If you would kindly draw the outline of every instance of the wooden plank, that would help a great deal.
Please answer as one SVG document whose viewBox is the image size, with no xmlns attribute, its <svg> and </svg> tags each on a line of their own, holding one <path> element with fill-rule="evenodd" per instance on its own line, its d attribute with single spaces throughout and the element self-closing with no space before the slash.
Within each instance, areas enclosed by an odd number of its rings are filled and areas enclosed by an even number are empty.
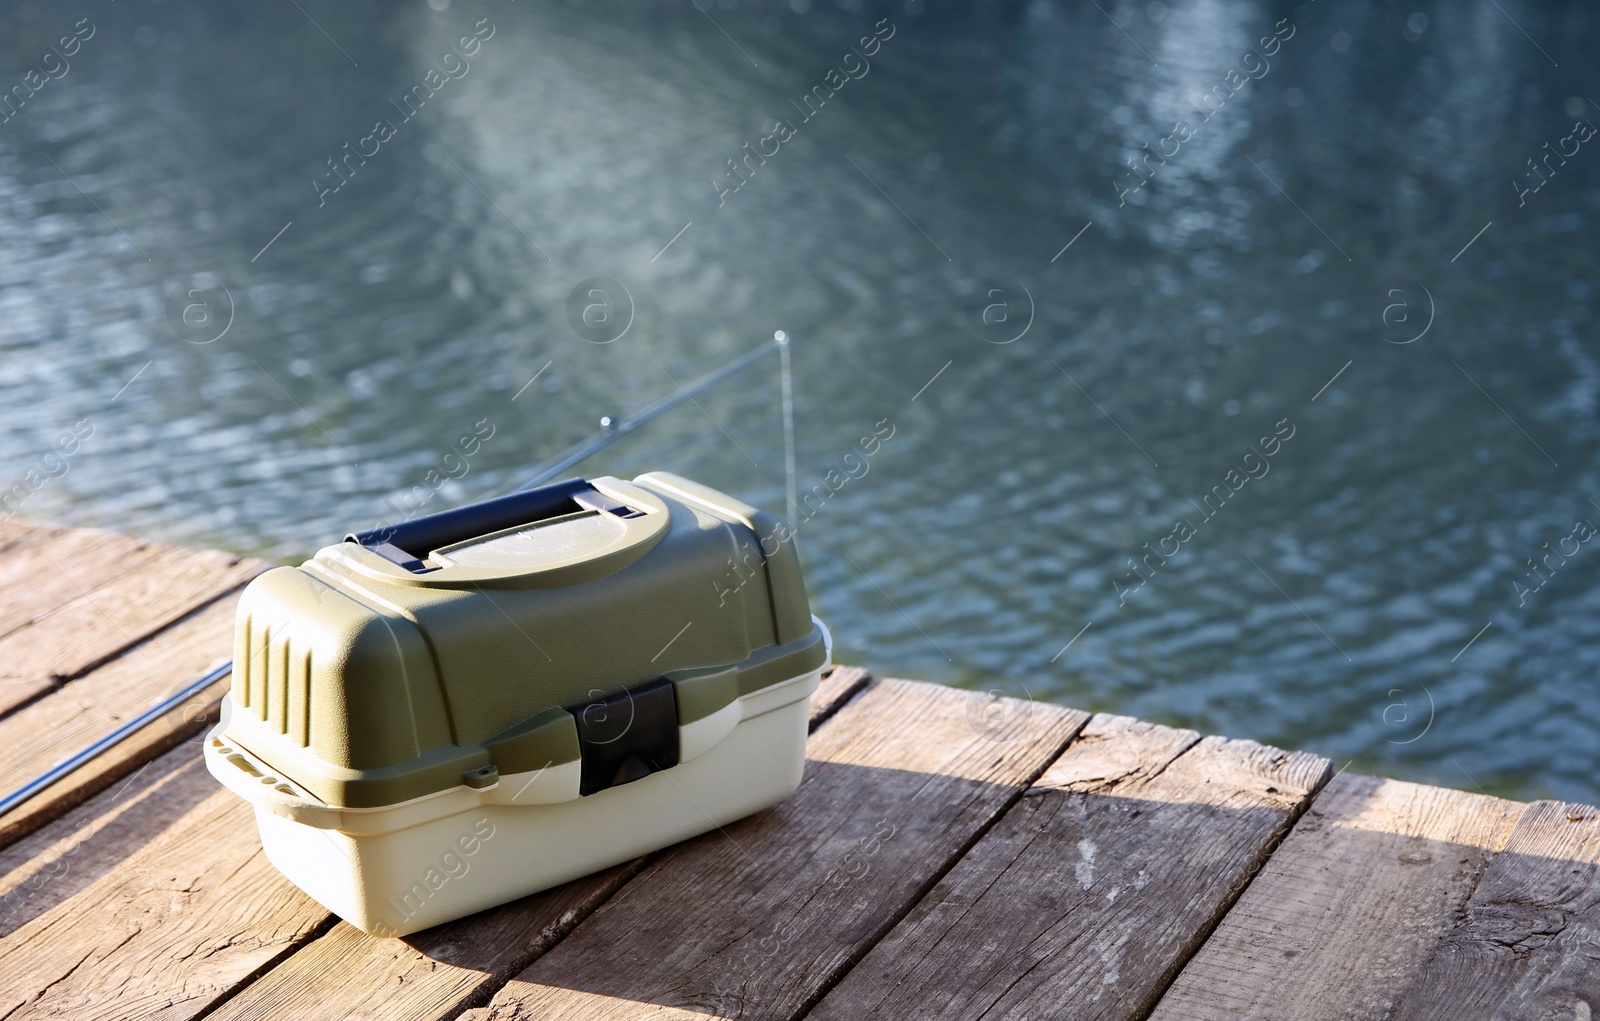
<svg viewBox="0 0 1600 1021">
<path fill-rule="evenodd" d="M 1319 795 L 1238 902 L 1176 980 L 1152 1016 L 1152 1021 L 1302 1021 L 1332 1017 L 1381 1018 L 1408 1016 L 1392 1014 L 1399 991 L 1451 929 L 1484 868 L 1506 842 L 1525 806 L 1484 796 L 1393 781 L 1341 774 Z"/>
<path fill-rule="evenodd" d="M 371 937 L 342 922 L 241 991 L 206 1021 L 289 1018 L 304 1021 L 372 1018 L 376 1021 L 431 1021 L 486 1002 L 499 987 L 563 938 L 648 863 L 648 857 L 401 940 Z M 842 666 L 832 671 L 812 697 L 812 724 L 821 724 L 838 705 L 868 683 L 866 670 Z"/>
<path fill-rule="evenodd" d="M 47 529 L 29 533 L 8 549 L 0 563 L 0 637 L 27 625 L 113 579 L 151 565 L 172 548 L 97 529 Z"/>
<path fill-rule="evenodd" d="M 269 566 L 263 562 L 213 551 L 168 550 L 157 561 L 86 592 L 29 625 L 0 638 L 0 716 L 50 692 L 64 680 L 75 678 L 204 604 L 240 585 Z"/>
<path fill-rule="evenodd" d="M 569 936 L 500 991 L 488 1006 L 462 1018 L 664 1019 L 697 1017 L 786 1018 L 796 1016 L 887 931 L 998 814 L 1014 801 L 1086 721 L 1085 713 L 1004 699 L 996 712 L 974 721 L 966 693 L 915 682 L 880 680 L 817 729 L 808 746 L 807 773 L 797 794 L 775 808 L 667 851 Z"/>
<path fill-rule="evenodd" d="M 1411 1021 L 1490 1021 L 1560 1021 L 1590 1018 L 1600 1003 L 1600 812 L 1591 806 L 1544 801 L 1526 807 L 1500 854 L 1489 865 L 1460 918 L 1400 998 L 1393 1016 Z"/>
<path fill-rule="evenodd" d="M 8 516 L 0 518 L 0 553 L 11 552 L 25 543 L 41 541 L 44 537 L 61 534 L 67 530 L 60 526 L 36 522 Z"/>
<path fill-rule="evenodd" d="M 1070 1016 L 1085 1021 L 1141 1019 L 1263 860 L 1274 837 L 1284 832 L 1327 777 L 1330 764 L 1320 757 L 1162 727 L 1119 716 L 1097 716 L 1018 804 L 990 830 L 889 936 L 876 945 L 808 1017 L 820 1020 Z"/>
<path fill-rule="evenodd" d="M 5 935 L 69 898 L 125 861 L 133 850 L 157 836 L 190 809 L 217 791 L 217 785 L 200 761 L 198 740 L 194 740 L 144 765 L 122 781 L 0 852 L 0 937 Z"/>
<path fill-rule="evenodd" d="M 643 858 L 491 910 L 399 939 L 385 939 L 367 935 L 342 921 L 223 1004 L 207 1021 L 242 1021 L 246 1019 L 425 1021 L 455 1016 L 459 1010 L 484 1002 L 493 991 L 560 940 L 644 866 Z"/>
<path fill-rule="evenodd" d="M 326 930 L 333 918 L 324 909 L 281 877 L 262 854 L 250 808 L 229 791 L 217 789 L 161 834 L 72 896 L 0 939 L 0 1018 L 12 1021 L 41 1017 L 190 1019 L 208 1011 L 242 981 Z"/>
<path fill-rule="evenodd" d="M 0 795 L 16 789 L 64 758 L 81 750 L 215 667 L 231 653 L 234 613 L 239 594 L 236 589 L 74 682 L 0 720 Z M 0 818 L 0 847 L 35 829 L 212 723 L 231 679 L 224 679 Z"/>
</svg>

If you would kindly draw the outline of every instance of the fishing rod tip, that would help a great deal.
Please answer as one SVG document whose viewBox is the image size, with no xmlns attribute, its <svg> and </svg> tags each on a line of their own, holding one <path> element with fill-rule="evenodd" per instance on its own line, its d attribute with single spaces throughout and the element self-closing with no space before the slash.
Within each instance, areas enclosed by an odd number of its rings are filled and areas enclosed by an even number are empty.
<svg viewBox="0 0 1600 1021">
<path fill-rule="evenodd" d="M 782 347 L 787 346 L 789 342 L 789 338 L 785 331 L 781 330 L 777 330 L 774 334 L 774 340 L 778 346 Z"/>
</svg>

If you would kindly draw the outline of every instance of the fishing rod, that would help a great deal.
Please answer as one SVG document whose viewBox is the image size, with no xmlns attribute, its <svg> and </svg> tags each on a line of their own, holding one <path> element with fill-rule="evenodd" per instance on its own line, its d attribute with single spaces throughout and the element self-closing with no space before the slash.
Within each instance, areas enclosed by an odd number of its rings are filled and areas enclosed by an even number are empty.
<svg viewBox="0 0 1600 1021">
<path fill-rule="evenodd" d="M 772 341 L 742 355 L 686 386 L 674 384 L 678 390 L 653 402 L 623 420 L 613 420 L 608 416 L 601 420 L 601 431 L 540 465 L 531 477 L 517 486 L 515 493 L 534 488 L 614 444 L 625 436 L 774 353 L 781 352 L 785 414 L 786 465 L 790 466 L 788 488 L 793 493 L 792 391 L 789 378 L 789 337 L 781 330 L 776 332 Z M 232 673 L 232 660 L 219 666 L 121 726 L 0 799 L 0 817 L 66 775 L 95 758 Z"/>
<path fill-rule="evenodd" d="M 230 661 L 217 667 L 179 691 L 50 769 L 0 800 L 0 816 L 76 769 L 150 724 L 231 673 L 232 665 Z"/>
</svg>

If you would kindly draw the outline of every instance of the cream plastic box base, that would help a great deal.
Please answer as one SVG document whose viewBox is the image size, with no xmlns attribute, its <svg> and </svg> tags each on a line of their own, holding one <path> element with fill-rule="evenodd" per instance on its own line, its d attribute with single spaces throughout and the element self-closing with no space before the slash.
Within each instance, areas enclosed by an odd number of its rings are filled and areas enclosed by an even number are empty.
<svg viewBox="0 0 1600 1021">
<path fill-rule="evenodd" d="M 351 810 L 328 807 L 271 775 L 271 768 L 224 742 L 225 717 L 204 746 L 208 769 L 226 786 L 252 802 L 266 856 L 279 871 L 325 907 L 363 931 L 382 936 L 403 935 L 531 894 L 706 832 L 781 802 L 800 785 L 811 696 L 828 664 L 821 668 L 744 696 L 710 718 L 679 728 L 683 760 L 676 767 L 581 798 L 577 797 L 577 762 L 530 774 L 503 775 L 495 786 L 479 790 L 463 787 L 382 809 Z"/>
</svg>

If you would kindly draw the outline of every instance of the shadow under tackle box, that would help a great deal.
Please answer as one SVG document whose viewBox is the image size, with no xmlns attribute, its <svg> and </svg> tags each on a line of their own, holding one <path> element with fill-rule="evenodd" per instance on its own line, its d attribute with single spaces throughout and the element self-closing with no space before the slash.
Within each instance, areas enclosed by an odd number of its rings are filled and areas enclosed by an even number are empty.
<svg viewBox="0 0 1600 1021">
<path fill-rule="evenodd" d="M 365 932 L 398 936 L 535 892 L 723 825 L 783 800 L 801 781 L 811 693 L 829 662 L 832 640 L 809 611 L 793 540 L 777 518 L 671 473 L 650 473 L 633 480 L 573 480 L 350 536 L 296 568 L 276 568 L 251 582 L 238 604 L 232 688 L 204 750 L 209 771 L 253 806 L 268 860 L 308 894 Z"/>
</svg>

